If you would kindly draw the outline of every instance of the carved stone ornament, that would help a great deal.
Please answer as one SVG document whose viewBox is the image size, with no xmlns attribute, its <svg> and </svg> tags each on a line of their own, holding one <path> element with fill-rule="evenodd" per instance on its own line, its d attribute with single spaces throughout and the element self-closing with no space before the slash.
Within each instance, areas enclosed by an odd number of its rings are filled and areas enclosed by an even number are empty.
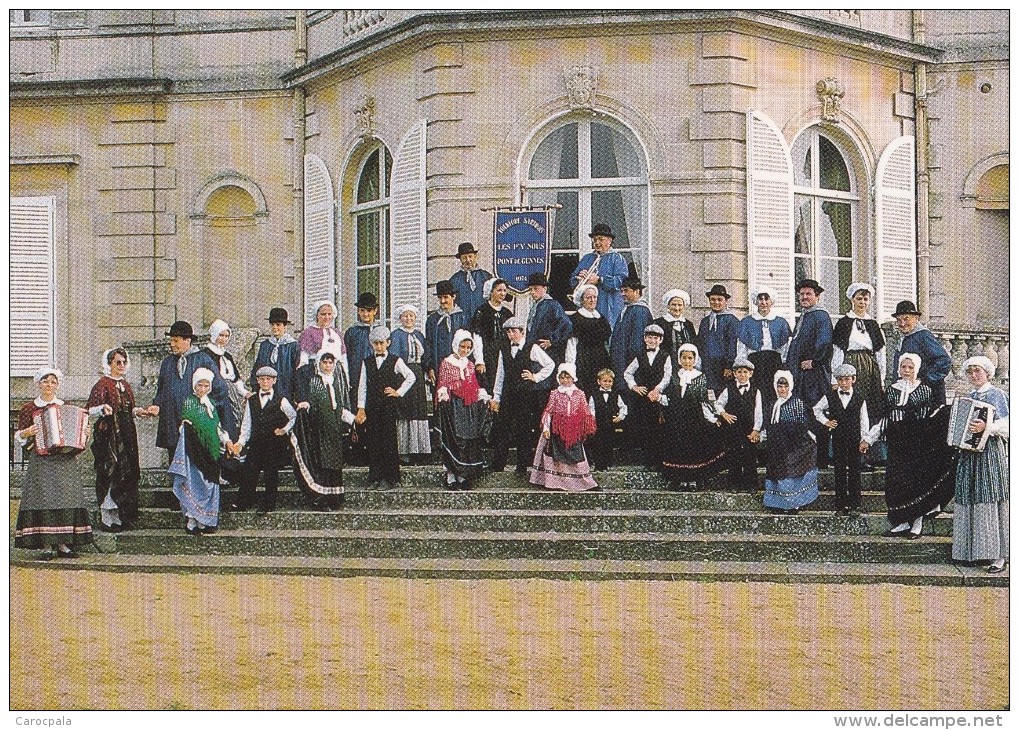
<svg viewBox="0 0 1019 730">
<path fill-rule="evenodd" d="M 353 110 L 358 120 L 358 124 L 360 129 L 359 136 L 363 139 L 367 140 L 375 137 L 375 128 L 374 124 L 375 108 L 375 100 L 373 96 L 364 95 L 360 98 L 358 106 Z"/>
<path fill-rule="evenodd" d="M 844 90 L 836 79 L 832 77 L 829 77 L 817 82 L 816 87 L 816 92 L 822 104 L 822 120 L 830 122 L 837 123 L 840 121 L 839 116 L 840 106 L 842 98 L 845 94 Z"/>
<path fill-rule="evenodd" d="M 563 71 L 570 102 L 571 110 L 580 110 L 593 111 L 597 82 L 597 75 L 596 70 L 589 66 L 575 66 L 571 67 L 564 67 Z"/>
</svg>

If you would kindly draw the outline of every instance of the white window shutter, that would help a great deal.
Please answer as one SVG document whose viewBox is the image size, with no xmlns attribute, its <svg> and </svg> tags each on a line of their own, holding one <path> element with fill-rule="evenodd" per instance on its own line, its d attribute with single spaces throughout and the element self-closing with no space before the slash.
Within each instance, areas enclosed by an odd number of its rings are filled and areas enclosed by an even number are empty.
<svg viewBox="0 0 1019 730">
<path fill-rule="evenodd" d="M 10 351 L 11 355 L 10 374 L 14 376 L 31 376 L 42 366 L 54 363 L 54 254 L 53 227 L 54 199 L 50 197 L 10 198 Z"/>
<path fill-rule="evenodd" d="M 393 165 L 391 188 L 390 240 L 392 248 L 392 284 L 390 292 L 390 311 L 395 313 L 402 304 L 412 304 L 423 312 L 427 309 L 426 280 L 426 198 L 425 185 L 426 163 L 426 121 L 422 118 L 414 124 L 401 140 Z"/>
<path fill-rule="evenodd" d="M 324 162 L 316 155 L 306 154 L 304 161 L 304 302 L 305 322 L 314 322 L 312 309 L 317 301 L 328 300 L 337 306 L 338 293 L 336 289 L 335 259 L 334 198 L 329 173 Z"/>
<path fill-rule="evenodd" d="M 761 286 L 773 289 L 776 295 L 772 312 L 792 321 L 795 315 L 794 284 L 793 172 L 789 148 L 779 128 L 766 116 L 754 110 L 747 114 L 747 178 L 748 294 Z M 751 301 L 750 311 L 755 309 Z"/>
<path fill-rule="evenodd" d="M 915 142 L 913 136 L 904 136 L 892 141 L 883 152 L 877 166 L 875 197 L 876 221 L 876 256 L 877 262 L 876 309 L 879 319 L 891 318 L 898 302 L 904 300 L 916 301 L 917 271 L 916 244 L 915 169 Z"/>
</svg>

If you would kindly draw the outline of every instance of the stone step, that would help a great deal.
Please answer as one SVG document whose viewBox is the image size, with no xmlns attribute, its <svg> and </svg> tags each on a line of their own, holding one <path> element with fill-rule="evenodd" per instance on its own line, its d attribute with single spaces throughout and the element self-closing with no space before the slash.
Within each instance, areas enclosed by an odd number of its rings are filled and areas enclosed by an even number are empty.
<svg viewBox="0 0 1019 730">
<path fill-rule="evenodd" d="M 889 583 L 917 585 L 1009 587 L 1009 571 L 990 576 L 981 568 L 938 563 L 885 564 L 879 563 L 754 562 L 676 561 L 500 559 L 294 557 L 241 556 L 205 554 L 193 555 L 140 555 L 87 553 L 75 560 L 36 561 L 31 551 L 15 550 L 10 564 L 22 567 L 67 570 L 71 569 L 116 572 L 151 572 L 296 575 L 331 577 L 352 577 L 361 576 L 440 579 L 509 579 L 536 578 L 556 580 L 634 580 L 677 581 L 683 580 L 794 583 Z"/>
<path fill-rule="evenodd" d="M 638 533 L 704 534 L 879 535 L 889 527 L 883 514 L 866 514 L 853 518 L 807 510 L 796 516 L 770 514 L 757 505 L 756 511 L 612 509 L 494 509 L 388 508 L 351 510 L 347 508 L 330 513 L 280 510 L 262 516 L 251 511 L 223 513 L 219 527 L 232 530 L 352 530 L 429 532 Z M 145 529 L 179 530 L 184 522 L 181 513 L 173 509 L 143 509 L 138 525 Z M 951 517 L 946 515 L 925 521 L 924 534 L 950 536 L 952 531 Z"/>
<path fill-rule="evenodd" d="M 434 532 L 397 530 L 381 531 L 357 529 L 316 530 L 232 529 L 222 528 L 213 535 L 189 536 L 182 530 L 138 530 L 111 536 L 117 553 L 164 555 L 216 554 L 242 556 L 274 556 L 483 559 L 533 558 L 563 560 L 603 559 L 610 560 L 690 560 L 752 562 L 778 562 L 949 563 L 951 554 L 951 538 L 942 536 L 925 537 L 915 541 L 869 535 L 841 535 L 679 534 L 659 533 L 637 534 L 602 533 Z"/>
</svg>

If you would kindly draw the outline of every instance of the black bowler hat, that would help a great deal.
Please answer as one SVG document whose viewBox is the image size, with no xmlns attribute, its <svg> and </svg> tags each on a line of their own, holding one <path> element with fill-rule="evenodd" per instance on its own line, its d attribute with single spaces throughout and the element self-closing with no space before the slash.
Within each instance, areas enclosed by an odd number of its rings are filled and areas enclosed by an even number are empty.
<svg viewBox="0 0 1019 730">
<path fill-rule="evenodd" d="M 896 306 L 893 316 L 906 315 L 914 315 L 919 316 L 922 314 L 917 309 L 915 304 L 912 301 L 904 300 L 899 302 Z"/>
<path fill-rule="evenodd" d="M 816 280 L 810 279 L 804 279 L 799 282 L 796 287 L 797 292 L 804 288 L 812 288 L 818 296 L 825 291 Z"/>
<path fill-rule="evenodd" d="M 458 257 L 462 256 L 466 254 L 477 254 L 478 250 L 473 243 L 468 242 L 464 242 L 459 245 L 457 255 Z"/>
<path fill-rule="evenodd" d="M 270 323 L 274 323 L 293 324 L 289 319 L 287 310 L 279 307 L 275 307 L 270 309 L 268 320 Z"/>
<path fill-rule="evenodd" d="M 378 300 L 375 294 L 371 292 L 361 292 L 355 304 L 356 308 L 373 309 L 378 309 Z"/>
<path fill-rule="evenodd" d="M 592 238 L 596 236 L 605 236 L 614 240 L 615 236 L 608 224 L 602 223 L 598 223 L 593 226 L 588 236 Z"/>
<path fill-rule="evenodd" d="M 192 327 L 189 322 L 177 320 L 173 323 L 165 334 L 165 336 L 174 337 L 180 337 L 189 339 L 193 339 L 194 335 Z"/>
<path fill-rule="evenodd" d="M 640 279 L 633 276 L 625 278 L 621 284 L 620 289 L 625 288 L 642 292 L 644 287 Z"/>
<path fill-rule="evenodd" d="M 441 280 L 436 285 L 436 296 L 449 295 L 456 295 L 456 290 L 453 284 L 448 280 Z"/>
<path fill-rule="evenodd" d="M 534 286 L 539 285 L 548 287 L 548 280 L 546 275 L 541 272 L 536 272 L 529 275 L 528 280 L 528 286 Z"/>
<path fill-rule="evenodd" d="M 731 298 L 726 289 L 724 285 L 718 284 L 712 286 L 710 291 L 706 292 L 706 297 L 717 296 L 721 296 L 728 300 Z"/>
</svg>

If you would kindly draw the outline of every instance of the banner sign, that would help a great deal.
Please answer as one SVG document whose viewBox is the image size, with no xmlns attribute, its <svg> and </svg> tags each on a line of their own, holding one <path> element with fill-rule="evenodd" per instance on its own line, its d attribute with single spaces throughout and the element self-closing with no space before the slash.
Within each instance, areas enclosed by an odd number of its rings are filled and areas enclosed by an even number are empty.
<svg viewBox="0 0 1019 730">
<path fill-rule="evenodd" d="M 545 210 L 496 210 L 494 224 L 494 244 L 495 276 L 506 281 L 509 289 L 521 295 L 528 290 L 528 277 L 534 273 L 548 274 L 550 259 L 549 212 Z"/>
</svg>

